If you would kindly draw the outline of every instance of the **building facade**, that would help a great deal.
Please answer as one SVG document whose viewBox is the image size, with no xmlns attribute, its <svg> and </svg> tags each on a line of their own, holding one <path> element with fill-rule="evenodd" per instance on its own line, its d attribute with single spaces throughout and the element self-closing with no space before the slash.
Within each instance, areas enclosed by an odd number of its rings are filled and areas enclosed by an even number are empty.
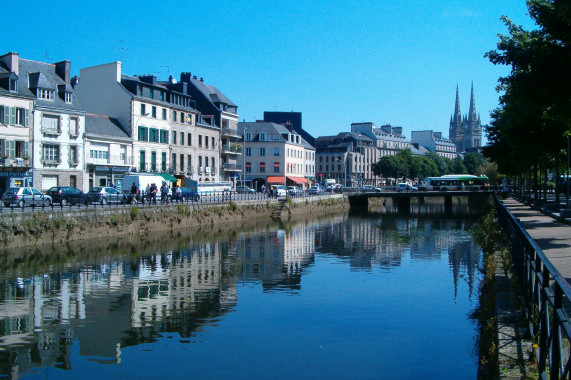
<svg viewBox="0 0 571 380">
<path fill-rule="evenodd" d="M 421 131 L 412 131 L 411 136 L 411 143 L 426 148 L 429 152 L 433 152 L 439 155 L 453 160 L 457 157 L 456 146 L 451 140 L 443 137 L 441 132 L 435 132 L 431 130 L 425 130 Z"/>
<path fill-rule="evenodd" d="M 379 156 L 382 157 L 390 155 L 394 155 L 399 151 L 408 148 L 408 142 L 406 138 L 402 133 L 402 127 L 394 127 L 389 124 L 383 125 L 378 129 L 373 122 L 364 122 L 362 123 L 351 123 L 351 132 L 361 133 L 376 141 L 376 145 L 379 151 Z"/>
<path fill-rule="evenodd" d="M 2 156 L 0 160 L 0 193 L 11 187 L 30 186 L 32 182 L 32 161 L 31 130 L 33 126 L 33 114 L 35 98 L 20 84 L 19 57 L 17 53 L 9 53 L 0 57 L 0 152 Z"/>
<path fill-rule="evenodd" d="M 263 185 L 267 188 L 272 185 L 298 186 L 303 189 L 310 185 L 311 179 L 315 174 L 315 149 L 297 133 L 288 129 L 284 125 L 268 122 L 259 121 L 255 122 L 238 122 L 238 129 L 243 133 L 244 155 L 244 170 L 242 178 L 245 184 L 254 188 L 259 191 Z"/>
</svg>

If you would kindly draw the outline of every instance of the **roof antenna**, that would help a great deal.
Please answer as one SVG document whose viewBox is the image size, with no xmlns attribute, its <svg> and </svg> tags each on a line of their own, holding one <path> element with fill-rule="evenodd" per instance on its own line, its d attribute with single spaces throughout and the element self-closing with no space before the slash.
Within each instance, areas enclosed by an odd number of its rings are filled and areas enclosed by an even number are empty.
<svg viewBox="0 0 571 380">
<path fill-rule="evenodd" d="M 50 61 L 49 53 L 46 49 L 45 54 L 46 63 L 49 63 Z"/>
<path fill-rule="evenodd" d="M 120 40 L 121 44 L 121 49 L 120 47 L 121 53 L 121 61 L 123 61 L 123 59 L 125 51 L 130 50 L 124 46 L 124 41 L 122 40 Z"/>
</svg>

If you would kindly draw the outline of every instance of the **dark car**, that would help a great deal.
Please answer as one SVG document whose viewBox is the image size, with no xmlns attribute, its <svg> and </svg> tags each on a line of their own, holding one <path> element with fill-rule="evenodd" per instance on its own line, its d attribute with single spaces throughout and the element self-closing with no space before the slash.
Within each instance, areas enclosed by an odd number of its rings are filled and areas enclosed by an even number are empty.
<svg viewBox="0 0 571 380">
<path fill-rule="evenodd" d="M 80 190 L 74 187 L 68 186 L 56 186 L 47 190 L 46 194 L 51 196 L 53 203 L 57 203 L 63 206 L 70 204 L 69 205 L 83 204 L 87 205 L 91 203 L 90 198 L 84 193 Z"/>
<path fill-rule="evenodd" d="M 200 200 L 200 195 L 196 192 L 190 188 L 186 187 L 180 187 L 181 193 L 180 192 L 180 197 L 182 197 L 182 201 L 191 201 L 196 202 Z M 175 194 L 171 195 L 171 199 L 176 202 L 177 200 L 176 190 L 175 189 Z"/>
<path fill-rule="evenodd" d="M 87 194 L 91 203 L 99 203 L 102 205 L 113 203 L 124 203 L 124 199 L 122 194 L 116 189 L 112 187 L 93 187 Z"/>
</svg>

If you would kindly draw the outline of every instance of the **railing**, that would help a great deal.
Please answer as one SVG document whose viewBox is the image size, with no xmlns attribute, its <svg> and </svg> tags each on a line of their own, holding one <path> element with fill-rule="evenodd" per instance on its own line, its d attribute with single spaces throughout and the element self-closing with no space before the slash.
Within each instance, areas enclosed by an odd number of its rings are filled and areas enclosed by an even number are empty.
<svg viewBox="0 0 571 380">
<path fill-rule="evenodd" d="M 221 130 L 221 134 L 225 136 L 228 136 L 241 137 L 241 136 L 237 130 L 225 127 L 222 127 Z"/>
<path fill-rule="evenodd" d="M 238 144 L 225 144 L 221 146 L 222 150 L 222 153 L 241 154 L 242 152 L 242 146 Z"/>
<path fill-rule="evenodd" d="M 533 340 L 540 378 L 548 379 L 569 379 L 571 360 L 570 352 L 571 332 L 571 322 L 565 310 L 571 299 L 571 286 L 547 258 L 541 249 L 509 211 L 495 195 L 495 203 L 499 222 L 509 236 L 511 243 L 514 271 L 522 291 L 527 315 L 530 322 L 530 330 Z"/>
<path fill-rule="evenodd" d="M 242 165 L 240 164 L 232 164 L 226 163 L 222 165 L 222 169 L 225 171 L 241 171 L 242 169 Z"/>
<path fill-rule="evenodd" d="M 110 155 L 107 159 L 99 158 L 93 158 L 89 157 L 86 159 L 88 164 L 101 165 L 132 165 L 133 160 L 132 157 L 117 155 Z"/>
<path fill-rule="evenodd" d="M 29 159 L 17 158 L 1 158 L 0 161 L 0 166 L 3 167 L 30 167 L 31 165 L 31 160 Z"/>
</svg>

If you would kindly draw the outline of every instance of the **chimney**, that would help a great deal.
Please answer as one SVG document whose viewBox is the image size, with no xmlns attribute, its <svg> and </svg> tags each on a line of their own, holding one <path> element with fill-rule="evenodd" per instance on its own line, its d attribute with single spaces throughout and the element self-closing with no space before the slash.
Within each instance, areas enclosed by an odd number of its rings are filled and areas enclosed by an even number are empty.
<svg viewBox="0 0 571 380">
<path fill-rule="evenodd" d="M 73 88 L 79 83 L 79 79 L 81 79 L 77 76 L 73 76 L 75 77 L 72 77 L 70 83 Z"/>
<path fill-rule="evenodd" d="M 193 80 L 194 78 L 196 81 L 197 77 L 198 76 L 193 76 Z"/>
<path fill-rule="evenodd" d="M 180 80 L 181 82 L 185 82 L 189 83 L 191 80 L 192 76 L 190 72 L 182 72 L 180 76 Z"/>
<path fill-rule="evenodd" d="M 204 80 L 201 76 L 200 81 L 203 82 L 204 82 Z"/>
<path fill-rule="evenodd" d="M 69 60 L 64 60 L 55 64 L 55 68 L 56 74 L 68 84 L 70 83 L 70 68 L 71 64 Z"/>
<path fill-rule="evenodd" d="M 0 62 L 4 63 L 7 67 L 10 72 L 14 72 L 17 75 L 19 75 L 19 54 L 10 52 L 0 57 Z"/>
</svg>

